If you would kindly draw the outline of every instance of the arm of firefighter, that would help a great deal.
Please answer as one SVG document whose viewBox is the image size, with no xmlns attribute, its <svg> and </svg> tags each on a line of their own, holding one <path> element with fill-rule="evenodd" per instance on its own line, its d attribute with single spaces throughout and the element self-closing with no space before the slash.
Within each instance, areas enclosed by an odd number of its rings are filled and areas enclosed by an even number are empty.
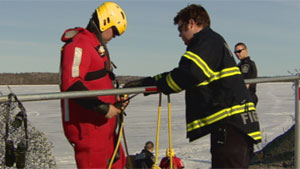
<svg viewBox="0 0 300 169">
<path fill-rule="evenodd" d="M 125 84 L 123 87 L 124 88 L 141 87 L 146 86 L 153 86 L 157 85 L 154 83 L 156 83 L 154 79 L 155 78 L 149 77 L 145 77 L 147 78 L 144 78 L 136 80 L 130 81 L 126 83 Z"/>
<path fill-rule="evenodd" d="M 156 86 L 156 81 L 155 79 L 157 78 L 153 77 L 147 77 L 145 78 L 144 78 L 137 80 L 127 82 L 123 87 L 124 88 L 139 87 L 154 86 Z M 158 90 L 157 92 L 149 93 L 144 93 L 144 96 L 147 96 L 151 94 L 155 94 L 155 93 L 159 92 Z"/>
<path fill-rule="evenodd" d="M 180 92 L 183 90 L 194 87 L 198 82 L 198 81 L 194 76 L 195 72 L 193 63 L 189 60 L 185 59 L 187 58 L 182 57 L 180 61 L 179 66 L 175 68 L 171 71 L 163 74 L 162 78 L 157 79 L 156 85 L 159 89 L 161 91 L 165 94 L 176 93 Z"/>
</svg>

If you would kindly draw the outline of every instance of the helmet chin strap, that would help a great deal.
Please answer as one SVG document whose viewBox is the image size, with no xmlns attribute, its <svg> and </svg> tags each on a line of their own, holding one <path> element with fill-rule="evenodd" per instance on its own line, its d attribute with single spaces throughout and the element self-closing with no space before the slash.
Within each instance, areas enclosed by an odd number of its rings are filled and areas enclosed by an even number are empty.
<svg viewBox="0 0 300 169">
<path fill-rule="evenodd" d="M 100 43 L 103 45 L 106 51 L 108 56 L 109 56 L 109 55 L 106 44 L 103 39 L 102 34 L 102 32 L 101 32 L 96 24 L 92 18 L 89 23 L 90 24 L 88 24 L 86 29 L 95 34 Z"/>
<path fill-rule="evenodd" d="M 96 24 L 92 18 L 86 28 L 86 29 L 95 34 L 97 38 L 101 44 L 102 45 L 103 45 L 105 50 L 107 54 L 110 65 L 111 65 L 115 68 L 117 68 L 115 64 L 111 61 L 108 50 L 106 44 L 103 39 L 102 34 L 102 32 L 101 32 Z"/>
</svg>

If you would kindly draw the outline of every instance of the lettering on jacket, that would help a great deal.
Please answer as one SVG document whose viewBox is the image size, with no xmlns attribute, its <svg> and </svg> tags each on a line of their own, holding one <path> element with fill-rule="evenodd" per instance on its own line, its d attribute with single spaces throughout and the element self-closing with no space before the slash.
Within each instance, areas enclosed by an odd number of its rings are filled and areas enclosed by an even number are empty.
<svg viewBox="0 0 300 169">
<path fill-rule="evenodd" d="M 244 123 L 245 125 L 249 123 L 259 122 L 258 121 L 258 117 L 256 112 L 254 111 L 250 111 L 240 114 L 241 117 L 243 121 L 243 125 Z"/>
</svg>

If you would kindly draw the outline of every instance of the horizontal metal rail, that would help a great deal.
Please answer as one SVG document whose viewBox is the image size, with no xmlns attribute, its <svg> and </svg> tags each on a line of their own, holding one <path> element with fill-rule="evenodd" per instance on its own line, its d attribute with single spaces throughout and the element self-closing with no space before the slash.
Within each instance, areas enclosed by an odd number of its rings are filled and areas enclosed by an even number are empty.
<svg viewBox="0 0 300 169">
<path fill-rule="evenodd" d="M 151 87 L 146 87 L 128 88 L 118 89 L 100 90 L 80 91 L 57 92 L 49 93 L 29 94 L 19 95 L 17 96 L 18 100 L 23 102 L 30 101 L 52 100 L 58 99 L 71 98 L 77 98 L 90 97 L 97 96 L 114 95 L 129 94 L 148 93 L 153 93 L 157 92 L 157 88 L 153 86 L 149 86 Z M 0 99 L 0 103 L 8 101 L 8 96 L 1 96 Z"/>
<path fill-rule="evenodd" d="M 296 80 L 299 80 L 300 79 L 300 75 L 291 75 L 289 76 L 284 76 L 268 77 L 260 77 L 252 79 L 247 79 L 246 78 L 245 83 L 253 84 L 251 83 L 262 83 L 279 82 L 292 82 Z"/>
<path fill-rule="evenodd" d="M 118 89 L 103 90 L 81 91 L 57 92 L 49 93 L 29 94 L 19 95 L 17 96 L 19 100 L 24 102 L 29 101 L 50 100 L 60 99 L 67 98 L 76 98 L 89 97 L 98 96 L 111 95 L 126 94 L 147 93 L 152 93 L 157 91 L 156 87 L 151 86 L 149 87 L 128 88 Z M 249 79 L 245 80 L 245 83 L 260 83 L 277 82 L 281 82 L 294 81 L 300 79 L 300 75 L 294 75 L 290 76 L 286 76 L 268 77 L 261 77 L 253 79 Z M 8 96 L 0 96 L 0 103 L 8 101 Z"/>
</svg>

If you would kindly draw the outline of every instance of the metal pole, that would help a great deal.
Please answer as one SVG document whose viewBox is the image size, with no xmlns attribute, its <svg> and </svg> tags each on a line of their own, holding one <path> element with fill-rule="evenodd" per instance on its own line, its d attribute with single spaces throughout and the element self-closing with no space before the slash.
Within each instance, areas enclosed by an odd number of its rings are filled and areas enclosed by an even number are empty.
<svg viewBox="0 0 300 169">
<path fill-rule="evenodd" d="M 250 83 L 248 84 L 255 83 L 262 83 L 277 82 L 292 82 L 296 80 L 300 79 L 300 75 L 292 75 L 290 76 L 285 76 L 269 77 L 260 77 L 252 79 L 247 79 L 246 78 L 245 83 Z"/>
<path fill-rule="evenodd" d="M 21 101 L 32 101 L 47 100 L 51 100 L 67 98 L 71 98 L 90 97 L 97 96 L 110 95 L 127 94 L 146 93 L 150 93 L 157 92 L 157 88 L 153 86 L 148 87 L 129 88 L 121 89 L 100 90 L 86 91 L 76 91 L 64 92 L 44 93 L 34 94 L 18 95 L 18 99 Z M 288 76 L 266 77 L 261 77 L 253 79 L 249 79 L 245 80 L 245 83 L 260 83 L 275 82 L 279 82 L 294 81 L 300 79 L 300 75 L 290 75 L 292 76 Z M 6 96 L 0 96 L 0 103 L 8 101 L 8 97 Z"/>
<path fill-rule="evenodd" d="M 24 102 L 27 101 L 49 100 L 68 98 L 75 98 L 88 97 L 99 96 L 110 95 L 127 94 L 146 93 L 153 93 L 157 92 L 157 87 L 149 86 L 151 87 L 145 87 L 129 88 L 117 89 L 101 90 L 83 91 L 79 91 L 59 92 L 49 93 L 31 94 L 19 95 L 17 96 L 19 100 Z M 1 96 L 0 99 L 0 103 L 8 101 L 8 96 Z"/>
<path fill-rule="evenodd" d="M 295 83 L 295 150 L 294 154 L 295 158 L 294 157 L 295 163 L 295 167 L 293 168 L 299 169 L 300 167 L 300 145 L 299 147 L 300 133 L 299 135 L 300 127 L 299 129 L 300 118 L 299 100 L 300 100 L 299 95 L 299 80 L 296 80 Z"/>
</svg>

